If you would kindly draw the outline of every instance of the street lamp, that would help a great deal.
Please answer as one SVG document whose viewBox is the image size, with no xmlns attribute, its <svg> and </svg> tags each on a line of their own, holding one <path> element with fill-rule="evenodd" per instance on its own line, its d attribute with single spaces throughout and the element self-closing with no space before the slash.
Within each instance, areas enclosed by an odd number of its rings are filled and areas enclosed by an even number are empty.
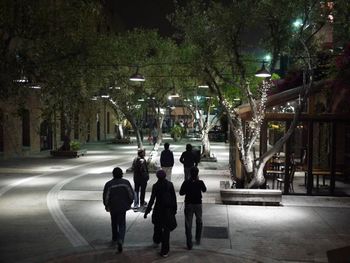
<svg viewBox="0 0 350 263">
<path fill-rule="evenodd" d="M 180 96 L 178 93 L 174 93 L 168 96 L 169 101 L 170 100 L 173 98 L 179 98 Z"/>
<path fill-rule="evenodd" d="M 174 85 L 173 92 L 172 94 L 168 96 L 168 99 L 171 100 L 173 98 L 178 98 L 181 96 L 176 92 L 175 87 Z"/>
<path fill-rule="evenodd" d="M 143 75 L 139 73 L 139 69 L 138 66 L 136 72 L 132 75 L 130 76 L 129 80 L 135 82 L 144 82 L 145 80 L 144 76 Z"/>
<path fill-rule="evenodd" d="M 266 69 L 265 65 L 265 61 L 264 60 L 261 68 L 261 69 L 256 72 L 255 75 L 257 77 L 265 78 L 270 77 L 271 77 L 271 73 Z"/>
<path fill-rule="evenodd" d="M 299 19 L 296 19 L 293 23 L 294 28 L 298 29 L 303 26 L 303 22 L 302 19 L 298 18 Z"/>
</svg>

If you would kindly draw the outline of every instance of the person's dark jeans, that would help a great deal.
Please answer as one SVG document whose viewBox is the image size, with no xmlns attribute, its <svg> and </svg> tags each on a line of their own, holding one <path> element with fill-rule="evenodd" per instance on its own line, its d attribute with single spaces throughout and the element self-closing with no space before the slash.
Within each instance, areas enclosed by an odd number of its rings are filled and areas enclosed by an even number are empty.
<svg viewBox="0 0 350 263">
<path fill-rule="evenodd" d="M 147 183 L 148 182 L 136 183 L 135 181 L 134 186 L 135 195 L 134 202 L 134 207 L 137 207 L 138 205 L 142 206 L 144 204 L 145 200 L 145 194 Z M 139 198 L 139 194 L 140 192 L 140 196 Z"/>
<path fill-rule="evenodd" d="M 191 176 L 190 171 L 192 167 L 184 167 L 184 180 L 188 180 L 190 177 Z"/>
<path fill-rule="evenodd" d="M 155 223 L 154 228 L 153 241 L 156 245 L 157 244 L 161 243 L 161 254 L 164 255 L 169 253 L 169 249 L 170 230 L 166 227 Z"/>
<path fill-rule="evenodd" d="M 126 226 L 126 213 L 125 211 L 121 212 L 114 212 L 112 211 L 110 212 L 111 216 L 112 236 L 112 240 L 115 241 L 116 241 L 121 244 L 123 244 L 125 236 Z"/>
<path fill-rule="evenodd" d="M 185 230 L 187 242 L 187 247 L 192 247 L 192 227 L 193 215 L 195 215 L 196 219 L 196 233 L 195 238 L 197 243 L 200 243 L 202 230 L 203 223 L 202 220 L 202 204 L 186 204 L 185 207 L 184 211 L 185 217 Z"/>
</svg>

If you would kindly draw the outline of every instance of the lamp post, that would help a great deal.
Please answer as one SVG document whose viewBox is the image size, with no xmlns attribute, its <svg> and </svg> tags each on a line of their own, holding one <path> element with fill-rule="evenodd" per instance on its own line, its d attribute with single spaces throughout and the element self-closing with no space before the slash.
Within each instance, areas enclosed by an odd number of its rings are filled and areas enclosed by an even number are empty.
<svg viewBox="0 0 350 263">
<path fill-rule="evenodd" d="M 144 76 L 143 75 L 139 73 L 139 67 L 137 67 L 136 72 L 132 75 L 130 76 L 129 80 L 135 82 L 144 82 L 145 80 Z"/>
<path fill-rule="evenodd" d="M 265 65 L 265 61 L 263 61 L 261 69 L 256 72 L 255 75 L 257 77 L 266 78 L 271 77 L 271 73 L 266 69 Z"/>
</svg>

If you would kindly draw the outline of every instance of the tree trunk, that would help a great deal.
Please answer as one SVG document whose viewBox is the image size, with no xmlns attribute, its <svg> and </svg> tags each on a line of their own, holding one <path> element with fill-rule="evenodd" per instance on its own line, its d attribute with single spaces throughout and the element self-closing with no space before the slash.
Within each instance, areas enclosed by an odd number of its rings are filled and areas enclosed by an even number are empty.
<svg viewBox="0 0 350 263">
<path fill-rule="evenodd" d="M 152 150 L 148 159 L 148 167 L 150 171 L 155 171 L 158 169 L 159 165 L 157 164 L 159 147 L 162 142 L 163 136 L 162 131 L 162 127 L 165 116 L 166 115 L 159 112 L 161 111 L 158 111 L 158 116 L 156 124 L 157 126 L 157 130 L 158 134 L 156 143 L 154 146 L 153 150 Z"/>
<path fill-rule="evenodd" d="M 142 141 L 139 127 L 137 126 L 135 120 L 132 118 L 129 119 L 129 120 L 135 132 L 136 139 L 137 141 L 137 145 L 139 149 L 143 149 L 143 145 Z"/>
<path fill-rule="evenodd" d="M 119 123 L 118 126 L 118 130 L 117 139 L 124 139 L 124 132 L 123 128 L 122 123 Z"/>
<path fill-rule="evenodd" d="M 202 157 L 210 157 L 210 147 L 209 134 L 209 130 L 205 129 L 203 129 L 202 142 L 202 154 L 201 152 Z"/>
<path fill-rule="evenodd" d="M 158 119 L 157 123 L 156 121 L 157 128 L 157 132 L 158 134 L 156 144 L 154 146 L 153 151 L 158 151 L 159 147 L 162 142 L 163 136 L 162 131 L 162 127 L 165 116 L 164 114 L 159 114 Z"/>
</svg>

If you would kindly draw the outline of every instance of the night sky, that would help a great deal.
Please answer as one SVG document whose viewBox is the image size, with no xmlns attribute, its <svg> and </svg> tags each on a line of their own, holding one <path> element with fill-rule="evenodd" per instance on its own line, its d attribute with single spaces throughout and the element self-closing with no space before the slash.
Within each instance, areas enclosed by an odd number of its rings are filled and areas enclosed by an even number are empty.
<svg viewBox="0 0 350 263">
<path fill-rule="evenodd" d="M 169 36 L 172 31 L 171 26 L 169 22 L 166 18 L 167 14 L 173 13 L 174 9 L 173 0 L 109 0 L 109 4 L 112 13 L 116 14 L 124 24 L 124 27 L 129 30 L 134 28 L 157 29 L 161 35 L 165 35 Z"/>
</svg>

